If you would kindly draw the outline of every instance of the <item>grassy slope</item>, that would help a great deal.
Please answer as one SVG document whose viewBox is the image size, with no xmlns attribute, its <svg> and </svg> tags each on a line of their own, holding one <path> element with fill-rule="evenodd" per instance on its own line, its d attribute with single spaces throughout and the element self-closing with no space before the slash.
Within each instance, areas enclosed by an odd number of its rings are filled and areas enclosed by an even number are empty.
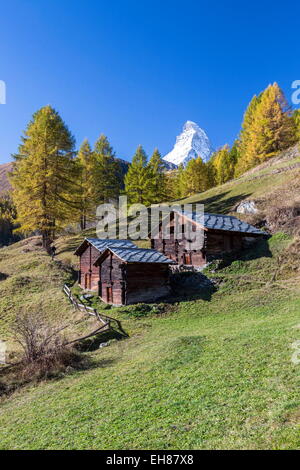
<svg viewBox="0 0 300 470">
<path fill-rule="evenodd" d="M 278 255 L 292 243 L 287 238 L 276 234 L 268 242 L 264 242 L 228 267 L 208 275 L 218 280 L 219 288 L 208 301 L 200 298 L 182 300 L 165 316 L 152 315 L 139 319 L 128 318 L 128 308 L 111 309 L 108 314 L 121 319 L 131 338 L 90 354 L 94 364 L 89 371 L 76 372 L 61 379 L 21 390 L 2 402 L 0 409 L 0 448 L 5 449 L 55 449 L 88 448 L 103 449 L 256 448 L 300 448 L 299 420 L 300 414 L 299 396 L 300 366 L 292 363 L 292 343 L 300 338 L 300 320 L 299 251 L 293 261 L 285 255 L 285 266 L 278 262 Z M 274 175 L 269 167 L 263 167 L 237 180 L 190 199 L 208 201 L 208 210 L 215 212 L 228 212 L 236 202 L 247 195 L 262 200 L 272 191 L 282 195 L 291 186 L 298 170 L 289 170 Z M 82 236 L 63 237 L 57 243 L 60 259 L 73 263 L 72 251 Z M 59 276 L 54 283 L 52 294 L 62 302 L 63 309 L 48 307 L 50 317 L 63 310 L 68 317 L 68 306 L 61 296 Z M 18 244 L 0 251 L 0 257 L 7 254 L 8 249 L 15 253 L 14 264 L 26 264 L 31 254 L 22 255 Z M 43 259 L 44 266 L 28 273 L 38 278 L 49 269 L 49 260 Z M 296 163 L 294 158 L 276 162 L 281 168 Z M 4 258 L 0 271 L 12 269 Z M 280 267 L 276 282 L 271 282 L 274 271 Z M 34 295 L 42 296 L 42 290 L 39 286 Z M 29 292 L 25 302 L 32 302 Z M 5 296 L 2 302 L 10 302 Z"/>
<path fill-rule="evenodd" d="M 73 309 L 62 292 L 62 285 L 72 279 L 72 272 L 67 268 L 52 260 L 41 248 L 38 236 L 14 244 L 8 247 L 0 249 L 0 339 L 8 341 L 9 352 L 15 348 L 11 337 L 10 326 L 19 311 L 24 310 L 45 316 L 48 322 L 54 325 L 72 325 L 64 332 L 71 337 L 93 329 L 93 322 L 86 320 L 74 327 L 74 320 L 82 319 Z"/>
<path fill-rule="evenodd" d="M 261 209 L 267 207 L 270 203 L 275 204 L 278 202 L 288 201 L 289 198 L 294 198 L 296 190 L 299 194 L 300 184 L 300 170 L 298 166 L 300 165 L 300 156 L 298 147 L 294 147 L 290 151 L 284 152 L 278 157 L 267 162 L 246 173 L 241 177 L 225 184 L 211 189 L 203 193 L 192 196 L 179 202 L 194 203 L 203 203 L 205 206 L 205 211 L 213 213 L 227 213 L 233 211 L 234 207 L 242 200 L 247 198 L 257 200 Z"/>
<path fill-rule="evenodd" d="M 280 276 L 276 283 L 268 283 L 277 263 L 276 256 L 291 242 L 277 235 L 268 244 L 269 252 L 263 258 L 257 249 L 249 255 L 249 259 L 237 262 L 213 275 L 221 280 L 220 288 L 209 301 L 200 299 L 181 302 L 172 313 L 158 317 L 154 315 L 137 320 L 138 331 L 129 339 L 93 353 L 94 367 L 87 371 L 77 372 L 60 380 L 23 389 L 2 403 L 0 414 L 0 440 L 2 449 L 111 448 L 129 449 L 138 448 L 158 449 L 201 448 L 299 448 L 299 378 L 300 366 L 291 362 L 291 344 L 299 338 L 300 330 L 294 327 L 299 325 L 300 288 L 293 278 L 288 282 Z M 128 322 L 127 308 L 110 310 L 111 315 L 117 314 L 124 322 Z"/>
</svg>

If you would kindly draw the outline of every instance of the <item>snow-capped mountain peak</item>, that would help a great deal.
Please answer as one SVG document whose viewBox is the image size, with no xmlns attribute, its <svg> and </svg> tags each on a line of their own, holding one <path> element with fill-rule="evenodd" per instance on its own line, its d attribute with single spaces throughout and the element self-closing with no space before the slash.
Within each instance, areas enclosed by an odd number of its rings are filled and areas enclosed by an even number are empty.
<svg viewBox="0 0 300 470">
<path fill-rule="evenodd" d="M 213 151 L 209 139 L 204 130 L 199 127 L 195 122 L 188 121 L 184 124 L 182 133 L 176 138 L 176 142 L 172 151 L 167 154 L 163 159 L 165 161 L 177 166 L 181 164 L 186 165 L 188 161 L 199 156 L 206 162 L 208 161 Z"/>
</svg>

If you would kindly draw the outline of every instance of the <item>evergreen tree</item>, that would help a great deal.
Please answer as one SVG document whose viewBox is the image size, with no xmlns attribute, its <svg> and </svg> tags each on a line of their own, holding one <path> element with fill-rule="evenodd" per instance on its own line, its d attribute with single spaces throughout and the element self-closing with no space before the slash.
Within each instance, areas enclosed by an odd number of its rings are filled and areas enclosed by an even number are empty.
<svg viewBox="0 0 300 470">
<path fill-rule="evenodd" d="M 82 230 L 86 229 L 87 220 L 95 218 L 96 195 L 95 192 L 95 174 L 97 169 L 95 156 L 87 139 L 85 139 L 81 146 L 76 159 L 78 166 L 80 186 L 79 195 L 79 207 L 80 225 Z"/>
<path fill-rule="evenodd" d="M 147 164 L 147 158 L 146 154 L 141 145 L 137 149 L 135 154 L 133 157 L 132 162 L 126 175 L 125 176 L 125 192 L 127 195 L 128 199 L 131 204 L 135 203 L 139 203 L 147 205 L 151 204 L 151 199 L 149 195 L 149 179 L 150 173 L 149 168 Z"/>
<path fill-rule="evenodd" d="M 8 244 L 14 240 L 17 238 L 13 235 L 13 230 L 15 222 L 16 216 L 16 209 L 9 193 L 0 195 L 0 247 L 4 244 Z"/>
<path fill-rule="evenodd" d="M 185 196 L 185 192 L 184 185 L 185 184 L 183 176 L 184 174 L 184 168 L 182 164 L 175 170 L 170 170 L 165 173 L 165 190 L 166 194 L 165 199 L 167 201 L 173 201 L 181 198 Z"/>
<path fill-rule="evenodd" d="M 207 177 L 208 181 L 208 188 L 212 188 L 212 187 L 216 186 L 216 169 L 214 165 L 214 162 L 215 152 L 211 157 L 206 164 Z"/>
<path fill-rule="evenodd" d="M 214 169 L 214 181 L 216 185 L 222 184 L 228 181 L 234 177 L 235 167 L 237 159 L 237 143 L 235 143 L 231 150 L 228 145 L 223 146 L 221 149 L 214 153 L 212 157 L 211 163 Z"/>
<path fill-rule="evenodd" d="M 235 174 L 236 166 L 240 156 L 240 143 L 239 139 L 236 139 L 233 144 L 230 151 L 230 155 L 229 157 L 231 168 L 230 175 L 230 179 L 233 178 L 234 178 Z"/>
<path fill-rule="evenodd" d="M 197 157 L 199 158 L 189 160 L 185 170 L 183 171 L 182 178 L 182 183 L 184 195 L 191 195 L 197 193 L 202 192 L 208 189 L 209 185 L 209 180 L 206 166 L 201 157 Z"/>
<path fill-rule="evenodd" d="M 248 151 L 248 147 L 252 138 L 250 133 L 255 117 L 257 107 L 260 102 L 263 93 L 260 93 L 259 96 L 254 95 L 247 108 L 244 114 L 244 117 L 242 125 L 242 129 L 240 134 L 239 143 L 239 154 L 242 158 L 238 160 L 235 171 L 236 175 L 243 173 L 246 169 L 247 165 L 245 157 Z"/>
<path fill-rule="evenodd" d="M 252 167 L 274 156 L 279 152 L 294 144 L 296 140 L 296 131 L 295 122 L 291 116 L 284 95 L 282 91 L 276 83 L 269 85 L 265 91 L 255 101 L 250 103 L 251 111 L 248 109 L 246 113 L 241 134 L 240 155 L 236 169 L 236 174 L 240 174 Z"/>
<path fill-rule="evenodd" d="M 120 192 L 121 182 L 121 170 L 118 162 L 115 158 L 115 154 L 106 136 L 102 134 L 96 142 L 94 148 L 95 166 L 96 164 L 95 170 L 93 175 L 94 179 L 93 185 L 94 189 L 96 205 L 117 198 Z"/>
<path fill-rule="evenodd" d="M 166 171 L 165 176 L 165 196 L 164 200 L 167 201 L 172 201 L 177 199 L 181 197 L 179 193 L 178 192 L 178 183 L 177 185 L 178 179 L 178 171 L 176 170 L 169 170 L 171 171 Z"/>
<path fill-rule="evenodd" d="M 166 199 L 166 186 L 165 167 L 158 149 L 155 149 L 153 154 L 148 164 L 149 176 L 148 198 L 151 204 L 160 203 Z"/>
<path fill-rule="evenodd" d="M 185 197 L 187 195 L 187 191 L 185 185 L 186 185 L 185 178 L 185 169 L 183 165 L 184 164 L 180 164 L 178 168 L 175 183 L 175 187 L 174 194 L 175 192 L 176 199 Z"/>
<path fill-rule="evenodd" d="M 24 133 L 18 154 L 14 156 L 15 160 L 12 174 L 10 179 L 14 190 L 13 197 L 18 216 L 17 220 L 20 225 L 20 231 L 27 233 L 38 230 L 43 236 L 43 244 L 47 248 L 56 231 L 70 221 L 74 215 L 74 194 L 78 188 L 75 182 L 75 166 L 73 158 L 74 139 L 69 130 L 57 112 L 50 106 L 45 106 L 34 114 Z"/>
<path fill-rule="evenodd" d="M 298 109 L 294 111 L 293 115 L 293 119 L 295 124 L 296 132 L 296 138 L 298 142 L 300 139 L 300 109 Z"/>
</svg>

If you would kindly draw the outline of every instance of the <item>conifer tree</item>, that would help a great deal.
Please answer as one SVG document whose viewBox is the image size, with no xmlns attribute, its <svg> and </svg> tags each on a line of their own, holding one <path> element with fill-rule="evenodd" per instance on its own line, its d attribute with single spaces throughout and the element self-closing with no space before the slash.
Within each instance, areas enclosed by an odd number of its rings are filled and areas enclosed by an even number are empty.
<svg viewBox="0 0 300 470">
<path fill-rule="evenodd" d="M 211 188 L 217 185 L 216 178 L 216 169 L 214 165 L 214 160 L 215 152 L 211 157 L 206 164 L 207 177 L 208 183 L 208 188 Z"/>
<path fill-rule="evenodd" d="M 250 103 L 251 109 L 251 113 L 246 112 L 241 135 L 240 154 L 236 169 L 236 175 L 240 174 L 252 167 L 274 156 L 279 152 L 294 144 L 296 140 L 296 131 L 295 122 L 290 114 L 284 95 L 276 82 L 272 85 L 269 85 L 252 106 L 252 102 Z"/>
<path fill-rule="evenodd" d="M 185 178 L 185 169 L 183 165 L 184 164 L 180 164 L 178 168 L 175 182 L 176 186 L 175 190 L 176 198 L 176 199 L 179 198 L 185 197 L 187 194 Z"/>
<path fill-rule="evenodd" d="M 94 180 L 93 184 L 95 195 L 94 194 L 96 205 L 117 198 L 120 192 L 121 182 L 121 170 L 118 162 L 115 158 L 115 154 L 106 136 L 102 134 L 95 143 L 94 152 L 95 163 L 96 167 L 94 173 Z"/>
<path fill-rule="evenodd" d="M 149 196 L 149 176 L 150 172 L 147 163 L 147 158 L 146 154 L 141 145 L 139 145 L 134 156 L 133 157 L 132 162 L 126 175 L 125 176 L 125 191 L 131 204 L 135 203 L 139 203 L 147 205 L 151 204 L 151 200 Z"/>
<path fill-rule="evenodd" d="M 18 154 L 14 156 L 15 160 L 12 174 L 10 179 L 13 187 L 13 198 L 17 211 L 17 221 L 20 225 L 20 231 L 27 233 L 38 231 L 42 234 L 44 247 L 47 249 L 56 231 L 72 220 L 74 216 L 74 194 L 78 188 L 74 177 L 75 173 L 75 166 L 73 158 L 74 139 L 69 130 L 57 112 L 50 106 L 45 106 L 36 112 L 29 123 L 22 139 Z"/>
<path fill-rule="evenodd" d="M 156 147 L 153 154 L 148 163 L 149 177 L 148 198 L 151 204 L 160 203 L 166 199 L 166 188 L 165 167 L 160 154 Z"/>
<path fill-rule="evenodd" d="M 244 114 L 243 122 L 242 124 L 242 128 L 239 139 L 239 154 L 241 158 L 237 163 L 235 171 L 236 175 L 240 174 L 246 170 L 247 165 L 245 155 L 247 154 L 249 145 L 251 140 L 251 130 L 255 117 L 256 109 L 261 100 L 262 94 L 261 92 L 258 96 L 254 95 L 247 108 Z"/>
<path fill-rule="evenodd" d="M 212 155 L 211 163 L 214 169 L 214 181 L 216 185 L 222 184 L 228 181 L 234 177 L 235 167 L 237 159 L 237 143 L 231 148 L 227 145 L 224 146 L 219 150 Z"/>
<path fill-rule="evenodd" d="M 178 191 L 178 170 L 170 170 L 165 173 L 165 195 L 164 200 L 166 201 L 170 201 L 175 200 L 181 197 L 181 196 Z"/>
<path fill-rule="evenodd" d="M 184 174 L 184 168 L 181 163 L 178 168 L 179 169 L 167 171 L 165 174 L 165 190 L 166 194 L 165 199 L 167 201 L 171 201 L 179 199 L 185 196 L 185 192 L 184 185 L 185 184 L 183 176 Z"/>
<path fill-rule="evenodd" d="M 85 139 L 81 146 L 76 159 L 78 166 L 80 186 L 79 195 L 79 213 L 81 230 L 86 229 L 87 220 L 95 218 L 96 197 L 95 194 L 95 184 L 96 160 L 95 155 L 92 151 L 91 147 L 87 139 Z"/>
<path fill-rule="evenodd" d="M 197 193 L 202 192 L 208 189 L 209 185 L 208 175 L 206 166 L 201 157 L 190 160 L 187 165 L 183 173 L 182 178 L 182 183 L 184 190 L 185 195 L 191 195 Z"/>
<path fill-rule="evenodd" d="M 298 109 L 294 111 L 293 115 L 293 119 L 295 124 L 296 132 L 296 138 L 298 142 L 300 139 L 300 109 Z"/>
<path fill-rule="evenodd" d="M 0 247 L 3 244 L 8 244 L 15 238 L 13 234 L 13 230 L 15 222 L 16 216 L 16 209 L 9 193 L 0 195 Z"/>
</svg>

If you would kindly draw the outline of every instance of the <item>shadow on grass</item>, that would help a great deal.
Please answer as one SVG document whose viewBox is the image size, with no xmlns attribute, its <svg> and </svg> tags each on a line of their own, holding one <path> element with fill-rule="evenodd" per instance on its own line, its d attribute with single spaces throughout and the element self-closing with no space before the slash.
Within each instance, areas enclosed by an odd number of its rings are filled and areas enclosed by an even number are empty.
<svg viewBox="0 0 300 470">
<path fill-rule="evenodd" d="M 227 194 L 229 194 L 229 191 L 227 191 L 211 197 L 206 199 L 202 199 L 200 202 L 204 205 L 204 211 L 207 212 L 225 214 L 233 210 L 236 205 L 243 200 L 249 197 L 252 194 L 242 194 L 226 198 Z"/>
<path fill-rule="evenodd" d="M 237 261 L 248 261 L 255 260 L 261 258 L 271 258 L 274 256 L 270 250 L 268 242 L 268 237 L 266 234 L 266 238 L 258 239 L 254 244 L 249 246 L 248 248 L 245 248 L 241 251 L 222 255 L 224 256 L 219 260 L 217 268 L 220 269 L 230 266 L 232 262 Z"/>
<path fill-rule="evenodd" d="M 86 339 L 76 344 L 76 349 L 82 352 L 94 351 L 98 349 L 101 344 L 108 346 L 110 341 L 119 341 L 125 339 L 125 335 L 117 331 L 113 329 L 107 331 Z"/>
<path fill-rule="evenodd" d="M 208 277 L 201 273 L 195 272 L 181 272 L 172 274 L 170 281 L 171 282 L 172 296 L 172 302 L 178 302 L 202 299 L 200 300 L 210 301 L 214 292 L 216 291 L 216 286 Z"/>
<path fill-rule="evenodd" d="M 0 281 L 6 280 L 9 276 L 8 275 L 8 274 L 0 272 Z"/>
<path fill-rule="evenodd" d="M 192 201 L 186 203 L 193 204 L 199 203 L 204 204 L 204 212 L 210 213 L 221 214 L 226 214 L 232 211 L 237 204 L 252 195 L 250 193 L 246 194 L 246 193 L 230 197 L 226 197 L 229 193 L 230 195 L 230 191 L 226 191 L 204 199 L 202 194 L 191 196 Z M 180 205 L 180 203 L 185 204 L 186 198 L 177 201 Z M 197 195 L 198 197 L 196 200 Z"/>
</svg>

